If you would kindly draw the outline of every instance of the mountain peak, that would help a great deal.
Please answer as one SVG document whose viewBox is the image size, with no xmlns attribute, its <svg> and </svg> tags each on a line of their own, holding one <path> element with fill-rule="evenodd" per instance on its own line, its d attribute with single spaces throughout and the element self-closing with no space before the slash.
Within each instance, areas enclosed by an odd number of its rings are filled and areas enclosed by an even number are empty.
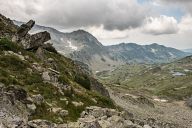
<svg viewBox="0 0 192 128">
<path fill-rule="evenodd" d="M 82 29 L 78 29 L 80 30 L 73 31 L 72 33 L 79 34 L 89 34 L 92 35 L 86 31 Z"/>
</svg>

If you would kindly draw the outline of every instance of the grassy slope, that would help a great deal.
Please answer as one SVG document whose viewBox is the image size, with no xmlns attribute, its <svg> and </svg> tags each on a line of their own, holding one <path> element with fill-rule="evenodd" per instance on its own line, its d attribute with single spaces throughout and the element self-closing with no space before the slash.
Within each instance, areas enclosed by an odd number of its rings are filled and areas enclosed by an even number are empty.
<svg viewBox="0 0 192 128">
<path fill-rule="evenodd" d="M 33 52 L 26 51 L 24 50 L 16 44 L 12 42 L 7 39 L 3 38 L 4 39 L 0 39 L 0 82 L 5 84 L 7 86 L 13 85 L 26 90 L 29 95 L 40 94 L 44 97 L 45 103 L 37 106 L 37 110 L 35 114 L 30 117 L 30 119 L 45 119 L 59 123 L 63 123 L 59 120 L 60 116 L 47 110 L 51 107 L 45 102 L 53 104 L 54 107 L 60 107 L 64 109 L 69 111 L 69 115 L 67 117 L 63 118 L 64 122 L 69 121 L 75 121 L 79 117 L 81 112 L 83 111 L 86 106 L 94 105 L 98 106 L 114 108 L 115 107 L 110 99 L 104 97 L 90 90 L 90 85 L 89 76 L 80 71 L 71 59 L 66 58 L 58 54 L 52 53 L 45 51 L 45 56 L 48 58 L 53 58 L 55 61 L 59 72 L 61 73 L 59 79 L 60 83 L 66 84 L 71 86 L 72 90 L 65 92 L 63 96 L 56 87 L 51 84 L 44 83 L 41 76 L 41 73 L 33 68 L 31 64 L 36 63 L 43 68 L 54 68 L 50 65 L 37 58 Z M 6 55 L 4 51 L 12 51 L 18 54 L 20 53 L 26 58 L 23 62 L 18 56 L 12 55 Z M 84 106 L 76 107 L 72 104 L 72 101 L 83 102 Z M 66 98 L 69 102 L 67 105 L 65 101 L 59 99 Z M 96 103 L 92 100 L 93 98 L 98 102 Z"/>
<path fill-rule="evenodd" d="M 113 83 L 115 85 L 119 84 L 122 87 L 129 90 L 135 92 L 133 91 L 145 92 L 152 95 L 156 95 L 162 97 L 173 99 L 181 100 L 191 96 L 192 92 L 192 73 L 188 72 L 184 72 L 184 69 L 190 69 L 192 68 L 192 64 L 189 58 L 186 58 L 179 61 L 176 61 L 172 63 L 163 65 L 158 67 L 159 66 L 153 66 L 133 65 L 126 65 L 119 68 L 114 71 L 106 77 L 106 74 L 105 77 L 100 76 L 100 78 L 105 84 L 109 84 Z M 171 72 L 172 71 L 177 71 L 182 72 L 186 74 L 186 76 L 176 76 L 174 77 Z"/>
</svg>

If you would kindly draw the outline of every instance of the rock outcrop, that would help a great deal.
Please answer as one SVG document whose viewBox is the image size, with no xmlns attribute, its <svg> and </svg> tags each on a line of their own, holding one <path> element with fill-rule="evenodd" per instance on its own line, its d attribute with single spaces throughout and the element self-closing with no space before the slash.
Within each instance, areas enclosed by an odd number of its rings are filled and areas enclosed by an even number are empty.
<svg viewBox="0 0 192 128">
<path fill-rule="evenodd" d="M 23 24 L 18 28 L 16 33 L 15 34 L 12 39 L 12 41 L 20 43 L 24 48 L 24 49 L 29 50 L 36 50 L 40 47 L 42 47 L 42 48 L 47 50 L 51 52 L 57 53 L 57 52 L 53 46 L 49 43 L 44 43 L 50 40 L 51 38 L 50 33 L 46 32 L 48 31 L 41 32 L 31 35 L 28 33 L 32 28 L 35 24 L 35 21 L 31 20 L 25 24 Z"/>
<path fill-rule="evenodd" d="M 0 14 L 0 37 L 3 37 L 12 38 L 12 37 L 15 33 L 17 30 L 17 26 L 15 25 L 14 24 L 12 20 L 8 18 L 7 18 L 4 16 Z"/>
<path fill-rule="evenodd" d="M 27 127 L 28 115 L 28 114 L 27 110 L 25 106 L 22 102 L 26 99 L 24 90 L 19 89 L 15 89 L 14 87 L 11 89 L 2 87 L 0 90 L 0 123 L 0 127 L 5 128 L 3 127 L 8 128 L 6 127 L 11 128 L 21 127 L 23 128 Z"/>
<path fill-rule="evenodd" d="M 22 24 L 17 31 L 17 34 L 19 38 L 22 38 L 26 36 L 31 29 L 35 24 L 35 21 L 31 20 L 25 24 Z"/>
</svg>

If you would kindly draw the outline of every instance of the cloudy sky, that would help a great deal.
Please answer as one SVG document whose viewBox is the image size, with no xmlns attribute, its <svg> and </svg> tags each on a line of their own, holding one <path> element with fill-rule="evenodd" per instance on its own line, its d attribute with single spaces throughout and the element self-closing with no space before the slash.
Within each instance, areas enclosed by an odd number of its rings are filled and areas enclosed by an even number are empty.
<svg viewBox="0 0 192 128">
<path fill-rule="evenodd" d="M 157 43 L 168 46 L 173 47 L 180 49 L 192 48 L 192 0 L 0 0 L 0 13 L 8 17 L 21 21 L 27 21 L 30 19 L 34 19 L 36 23 L 41 25 L 53 27 L 65 32 L 69 32 L 78 29 L 84 29 L 88 31 L 98 38 L 99 41 L 106 45 L 115 44 L 123 42 L 134 42 L 140 44 L 146 44 Z"/>
</svg>

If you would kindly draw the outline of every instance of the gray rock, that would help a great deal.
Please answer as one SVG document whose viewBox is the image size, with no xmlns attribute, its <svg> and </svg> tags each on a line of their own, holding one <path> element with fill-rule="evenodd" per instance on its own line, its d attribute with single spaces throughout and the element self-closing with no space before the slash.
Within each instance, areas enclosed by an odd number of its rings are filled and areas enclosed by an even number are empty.
<svg viewBox="0 0 192 128">
<path fill-rule="evenodd" d="M 32 96 L 33 102 L 34 103 L 38 105 L 41 105 L 44 101 L 44 97 L 40 94 L 36 95 L 34 95 Z"/>
<path fill-rule="evenodd" d="M 35 104 L 27 104 L 27 107 L 30 114 L 34 114 L 36 110 L 36 108 Z"/>
<path fill-rule="evenodd" d="M 36 119 L 38 120 L 33 120 L 28 122 L 28 126 L 34 128 L 57 128 L 57 125 L 46 120 Z"/>
<path fill-rule="evenodd" d="M 53 58 L 49 58 L 46 60 L 50 63 L 54 62 L 54 59 Z"/>
<path fill-rule="evenodd" d="M 14 128 L 19 127 L 26 128 L 27 123 L 28 119 L 28 113 L 25 105 L 14 96 L 16 95 L 12 92 L 3 92 L 1 89 L 0 91 L 0 125 L 1 127 L 10 128 Z"/>
<path fill-rule="evenodd" d="M 42 46 L 43 46 L 45 42 L 50 40 L 51 38 L 50 33 L 49 33 L 46 31 L 42 32 L 40 32 L 33 35 L 31 35 L 30 41 L 28 47 L 24 48 L 29 50 L 33 49 L 37 49 Z"/>
<path fill-rule="evenodd" d="M 35 23 L 35 21 L 31 20 L 25 24 L 22 24 L 19 28 L 17 32 L 17 34 L 21 39 L 21 37 L 25 37 L 34 25 Z"/>
<path fill-rule="evenodd" d="M 152 127 L 148 125 L 144 125 L 143 128 L 152 128 Z"/>
<path fill-rule="evenodd" d="M 36 50 L 35 54 L 39 59 L 44 60 L 45 58 L 44 52 L 42 47 L 40 47 Z"/>
<path fill-rule="evenodd" d="M 50 81 L 51 79 L 49 75 L 49 73 L 50 72 L 46 71 L 42 73 L 42 79 L 45 81 Z"/>
<path fill-rule="evenodd" d="M 66 110 L 61 110 L 59 113 L 60 116 L 64 117 L 68 115 L 70 113 Z"/>
<path fill-rule="evenodd" d="M 77 107 L 79 106 L 83 106 L 85 104 L 81 102 L 72 101 L 72 104 Z"/>
</svg>

